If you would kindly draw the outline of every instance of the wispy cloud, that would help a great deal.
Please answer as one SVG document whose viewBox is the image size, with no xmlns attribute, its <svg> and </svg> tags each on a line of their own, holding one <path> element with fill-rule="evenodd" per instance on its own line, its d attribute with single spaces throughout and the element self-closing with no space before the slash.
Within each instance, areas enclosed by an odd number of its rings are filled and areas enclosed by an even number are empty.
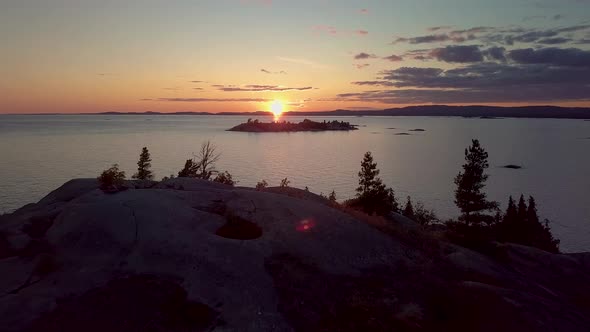
<svg viewBox="0 0 590 332">
<path fill-rule="evenodd" d="M 232 86 L 214 85 L 214 87 L 221 91 L 228 92 L 260 92 L 277 91 L 281 92 L 288 91 L 300 91 L 311 90 L 315 88 L 309 86 L 307 87 L 286 87 L 275 85 L 257 85 L 251 84 L 253 85 L 237 86 Z"/>
<path fill-rule="evenodd" d="M 260 69 L 261 72 L 268 74 L 281 74 L 286 75 L 287 73 L 287 72 L 282 70 L 280 71 L 275 71 L 277 72 L 270 71 L 266 69 Z"/>
<path fill-rule="evenodd" d="M 358 69 L 362 69 L 366 68 L 370 66 L 371 65 L 366 63 L 364 64 L 353 64 L 353 66 L 354 66 Z"/>
<path fill-rule="evenodd" d="M 272 99 L 258 98 L 158 98 L 157 101 L 166 102 L 189 102 L 193 103 L 206 102 L 268 102 Z"/>
<path fill-rule="evenodd" d="M 356 30 L 355 29 L 354 34 L 361 36 L 365 36 L 369 34 L 370 33 L 366 30 Z"/>
<path fill-rule="evenodd" d="M 310 66 L 310 67 L 322 69 L 329 68 L 327 65 L 322 64 L 303 58 L 284 57 L 280 56 L 276 58 L 281 61 L 288 62 L 303 65 Z"/>
<path fill-rule="evenodd" d="M 326 33 L 330 35 L 336 35 L 338 32 L 336 28 L 332 26 L 322 25 L 315 25 L 317 26 L 313 26 L 312 29 L 314 32 L 321 33 Z"/>
<path fill-rule="evenodd" d="M 358 13 L 365 15 L 369 14 L 370 13 L 369 9 L 364 8 L 359 10 L 358 9 Z"/>
<path fill-rule="evenodd" d="M 356 60 L 370 59 L 374 58 L 378 58 L 378 56 L 374 54 L 364 53 L 366 52 L 362 52 L 360 53 L 355 55 L 354 58 Z"/>
</svg>

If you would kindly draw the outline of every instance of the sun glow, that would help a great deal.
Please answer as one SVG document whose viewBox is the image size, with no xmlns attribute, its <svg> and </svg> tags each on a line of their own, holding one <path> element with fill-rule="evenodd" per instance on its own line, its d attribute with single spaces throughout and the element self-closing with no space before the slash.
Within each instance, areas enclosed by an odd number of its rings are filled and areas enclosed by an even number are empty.
<svg viewBox="0 0 590 332">
<path fill-rule="evenodd" d="M 282 101 L 278 100 L 274 100 L 271 104 L 270 107 L 270 111 L 273 113 L 275 120 L 278 120 L 284 111 L 284 104 Z"/>
</svg>

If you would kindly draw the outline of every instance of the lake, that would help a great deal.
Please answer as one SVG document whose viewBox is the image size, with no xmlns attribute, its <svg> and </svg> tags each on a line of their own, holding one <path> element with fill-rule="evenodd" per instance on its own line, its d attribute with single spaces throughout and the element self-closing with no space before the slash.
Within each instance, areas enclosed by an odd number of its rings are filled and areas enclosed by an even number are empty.
<svg viewBox="0 0 590 332">
<path fill-rule="evenodd" d="M 334 189 L 339 200 L 353 197 L 361 160 L 366 151 L 372 152 L 385 183 L 394 188 L 399 201 L 405 203 L 408 194 L 415 201 L 422 201 L 442 218 L 456 217 L 459 213 L 453 202 L 454 178 L 461 169 L 465 149 L 476 137 L 489 153 L 490 175 L 486 189 L 489 197 L 500 202 L 502 209 L 506 207 L 508 196 L 532 195 L 536 198 L 540 215 L 551 220 L 552 231 L 561 241 L 561 249 L 565 251 L 590 251 L 590 122 L 581 120 L 527 119 L 491 119 L 436 117 L 312 117 L 314 121 L 343 120 L 359 125 L 360 130 L 348 132 L 257 133 L 227 132 L 228 128 L 247 120 L 246 116 L 138 115 L 0 115 L 0 211 L 9 212 L 27 203 L 35 202 L 71 178 L 94 177 L 115 162 L 130 176 L 134 173 L 141 147 L 148 146 L 157 179 L 178 172 L 186 160 L 196 153 L 204 140 L 210 139 L 222 154 L 216 169 L 229 171 L 241 186 L 253 186 L 263 178 L 271 185 L 278 185 L 281 179 L 287 177 L 293 186 L 327 194 Z M 523 169 L 516 170 L 503 168 L 507 164 L 523 165 Z M 288 121 L 301 121 L 304 117 L 288 117 Z"/>
</svg>

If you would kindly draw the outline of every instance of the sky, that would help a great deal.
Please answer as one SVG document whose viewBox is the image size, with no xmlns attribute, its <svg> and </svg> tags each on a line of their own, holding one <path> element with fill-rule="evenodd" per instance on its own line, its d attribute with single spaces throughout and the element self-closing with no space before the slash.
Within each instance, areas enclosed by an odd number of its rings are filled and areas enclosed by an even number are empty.
<svg viewBox="0 0 590 332">
<path fill-rule="evenodd" d="M 453 104 L 590 106 L 590 0 L 255 0 L 100 0 L 1 0 L 0 5 L 0 113 L 62 113 L 178 111 L 227 112 L 268 110 L 273 100 L 281 100 L 288 111 L 305 111 L 381 109 L 426 104 Z"/>
</svg>

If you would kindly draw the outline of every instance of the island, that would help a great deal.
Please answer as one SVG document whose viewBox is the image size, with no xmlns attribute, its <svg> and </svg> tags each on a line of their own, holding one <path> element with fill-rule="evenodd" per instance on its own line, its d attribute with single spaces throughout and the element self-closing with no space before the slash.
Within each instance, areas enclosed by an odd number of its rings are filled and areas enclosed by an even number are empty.
<svg viewBox="0 0 590 332">
<path fill-rule="evenodd" d="M 504 165 L 503 168 L 512 169 L 522 169 L 523 167 L 519 165 L 513 164 L 506 164 L 508 165 Z"/>
<path fill-rule="evenodd" d="M 265 122 L 261 122 L 257 119 L 247 119 L 249 120 L 245 123 L 240 124 L 228 130 L 228 131 L 249 132 L 290 132 L 313 131 L 345 131 L 358 130 L 357 126 L 343 121 L 328 121 L 318 122 L 305 119 L 301 122 L 295 123 L 285 121 Z"/>
</svg>

